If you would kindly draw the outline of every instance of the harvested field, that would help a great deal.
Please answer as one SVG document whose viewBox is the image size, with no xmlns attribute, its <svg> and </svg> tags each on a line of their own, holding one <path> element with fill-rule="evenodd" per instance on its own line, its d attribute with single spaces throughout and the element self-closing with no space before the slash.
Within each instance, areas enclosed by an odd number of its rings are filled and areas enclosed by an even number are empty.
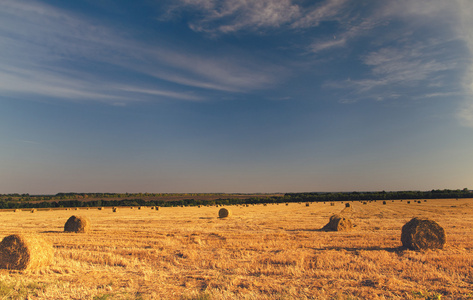
<svg viewBox="0 0 473 300">
<path fill-rule="evenodd" d="M 381 201 L 367 203 L 351 202 L 351 207 L 342 214 L 351 219 L 356 226 L 350 232 L 324 232 L 319 230 L 333 214 L 338 214 L 345 208 L 345 204 L 313 203 L 308 207 L 303 204 L 239 206 L 230 206 L 232 217 L 220 219 L 217 207 L 161 207 L 159 211 L 148 209 L 121 209 L 115 214 L 111 208 L 79 210 L 78 214 L 88 217 L 94 225 L 87 234 L 63 233 L 64 224 L 72 214 L 65 210 L 38 210 L 33 214 L 28 211 L 4 211 L 0 213 L 0 238 L 17 233 L 36 233 L 52 242 L 55 249 L 55 257 L 49 268 L 39 270 L 19 271 L 0 270 L 0 297 L 10 299 L 172 299 L 435 299 L 473 299 L 473 199 L 452 199 L 409 204 L 405 201 L 394 201 L 385 206 Z M 428 218 L 434 220 L 445 229 L 447 243 L 442 250 L 414 251 L 401 248 L 401 227 L 413 217 Z"/>
</svg>

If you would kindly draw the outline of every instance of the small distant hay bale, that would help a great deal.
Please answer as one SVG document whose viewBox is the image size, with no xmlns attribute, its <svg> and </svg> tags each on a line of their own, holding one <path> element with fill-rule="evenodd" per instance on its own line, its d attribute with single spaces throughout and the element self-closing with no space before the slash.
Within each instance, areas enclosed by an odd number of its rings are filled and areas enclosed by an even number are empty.
<svg viewBox="0 0 473 300">
<path fill-rule="evenodd" d="M 31 209 L 31 213 L 34 213 L 38 210 L 35 209 Z"/>
<path fill-rule="evenodd" d="M 407 223 L 402 227 L 401 241 L 404 247 L 414 250 L 439 249 L 443 249 L 446 242 L 446 237 L 444 229 L 438 224 L 434 221 L 429 219 L 423 219 L 415 217 Z"/>
<path fill-rule="evenodd" d="M 419 199 L 417 202 L 417 203 L 421 204 L 422 203 Z"/>
<path fill-rule="evenodd" d="M 290 204 L 286 203 L 284 204 L 287 206 Z"/>
<path fill-rule="evenodd" d="M 49 265 L 53 259 L 54 251 L 52 245 L 41 238 L 40 236 L 32 235 L 15 234 L 5 237 L 0 243 L 0 268 L 4 269 L 19 270 L 26 270 L 40 268 Z"/>
<path fill-rule="evenodd" d="M 90 221 L 88 218 L 80 216 L 71 216 L 67 221 L 64 226 L 64 231 L 67 232 L 85 233 L 89 231 L 90 227 Z"/>
<path fill-rule="evenodd" d="M 350 203 L 345 203 L 345 207 L 347 208 L 351 207 Z"/>
<path fill-rule="evenodd" d="M 140 206 L 139 205 L 138 210 L 141 210 L 142 208 L 142 206 Z"/>
<path fill-rule="evenodd" d="M 98 207 L 98 210 L 103 210 L 103 207 Z"/>
<path fill-rule="evenodd" d="M 383 205 L 386 205 L 388 203 L 385 201 L 383 201 Z"/>
<path fill-rule="evenodd" d="M 337 215 L 332 215 L 330 218 L 329 222 L 321 229 L 324 231 L 348 231 L 352 229 L 353 228 L 353 224 L 351 220 L 347 218 Z"/>
<path fill-rule="evenodd" d="M 410 204 L 410 201 L 407 201 L 407 204 Z"/>
<path fill-rule="evenodd" d="M 226 218 L 231 216 L 231 211 L 225 208 L 221 208 L 218 213 L 220 219 L 221 218 Z"/>
<path fill-rule="evenodd" d="M 310 206 L 310 203 L 306 203 L 305 206 L 308 207 Z"/>
<path fill-rule="evenodd" d="M 118 212 L 118 208 L 117 207 L 113 207 L 112 210 L 114 212 Z"/>
<path fill-rule="evenodd" d="M 160 207 L 158 206 L 156 206 L 155 209 L 157 211 L 159 211 Z"/>
<path fill-rule="evenodd" d="M 20 212 L 22 210 L 18 209 L 14 209 L 14 212 Z"/>
<path fill-rule="evenodd" d="M 77 208 L 76 206 L 74 210 L 79 210 L 78 206 Z"/>
<path fill-rule="evenodd" d="M 331 202 L 330 204 L 331 206 L 335 206 L 335 203 Z"/>
</svg>

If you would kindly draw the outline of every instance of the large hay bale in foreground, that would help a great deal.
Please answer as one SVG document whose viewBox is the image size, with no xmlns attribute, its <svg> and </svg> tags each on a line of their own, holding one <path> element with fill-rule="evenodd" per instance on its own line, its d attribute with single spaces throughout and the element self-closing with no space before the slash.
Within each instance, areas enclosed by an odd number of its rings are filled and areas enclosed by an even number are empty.
<svg viewBox="0 0 473 300">
<path fill-rule="evenodd" d="M 23 270 L 39 268 L 50 264 L 53 258 L 54 251 L 52 245 L 44 240 L 40 237 L 35 235 L 25 235 L 16 234 L 5 237 L 0 244 L 0 268 L 5 269 Z"/>
<path fill-rule="evenodd" d="M 85 233 L 89 231 L 90 227 L 90 221 L 88 218 L 80 216 L 71 216 L 67 221 L 64 226 L 64 231 L 66 232 L 70 232 Z"/>
<path fill-rule="evenodd" d="M 221 208 L 219 211 L 218 216 L 219 214 L 219 218 L 223 218 L 230 217 L 231 215 L 231 211 L 225 208 Z"/>
<path fill-rule="evenodd" d="M 407 223 L 402 227 L 401 241 L 404 247 L 414 250 L 438 249 L 442 249 L 446 242 L 446 237 L 444 229 L 439 225 L 435 221 L 427 219 L 423 219 L 415 217 Z"/>
<path fill-rule="evenodd" d="M 324 231 L 348 231 L 352 229 L 353 228 L 353 224 L 351 220 L 347 218 L 337 215 L 333 215 L 332 217 L 331 215 L 329 222 L 321 229 Z"/>
</svg>

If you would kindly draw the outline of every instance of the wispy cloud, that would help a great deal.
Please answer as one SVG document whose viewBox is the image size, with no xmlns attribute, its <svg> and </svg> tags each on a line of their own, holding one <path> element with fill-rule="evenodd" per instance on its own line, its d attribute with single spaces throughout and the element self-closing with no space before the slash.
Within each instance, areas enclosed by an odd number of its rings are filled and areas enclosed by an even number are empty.
<svg viewBox="0 0 473 300">
<path fill-rule="evenodd" d="M 316 41 L 311 46 L 311 50 L 315 53 L 337 47 L 350 49 L 362 39 L 365 43 L 369 39 L 369 44 L 364 47 L 365 53 L 360 55 L 360 60 L 366 72 L 358 72 L 357 76 L 348 80 L 326 82 L 325 86 L 340 90 L 344 90 L 348 93 L 341 97 L 343 103 L 349 103 L 368 98 L 376 100 L 397 99 L 404 96 L 414 99 L 437 97 L 456 94 L 458 96 L 459 83 L 464 68 L 459 59 L 462 55 L 460 44 L 464 39 L 454 33 L 458 25 L 458 3 L 446 3 L 442 1 L 391 1 L 381 3 L 365 16 L 342 25 L 336 40 Z M 393 33 L 384 34 L 378 29 L 387 26 L 395 21 L 398 29 Z"/>
<path fill-rule="evenodd" d="M 175 16 L 177 11 L 189 9 L 200 12 L 197 16 L 193 18 L 189 21 L 189 25 L 192 30 L 199 32 L 205 32 L 211 34 L 227 34 L 245 30 L 253 32 L 261 30 L 276 28 L 283 26 L 294 29 L 314 27 L 318 26 L 321 22 L 342 17 L 341 12 L 348 0 L 327 0 L 312 6 L 303 6 L 291 0 L 226 0 L 222 1 L 212 0 L 202 0 L 198 1 L 188 0 L 181 0 L 173 2 L 166 14 Z"/>
<path fill-rule="evenodd" d="M 78 100 L 93 100 L 117 103 L 148 99 L 174 99 L 195 101 L 201 98 L 190 92 L 196 88 L 225 91 L 243 92 L 274 84 L 277 80 L 274 70 L 280 67 L 259 63 L 251 58 L 232 56 L 210 56 L 193 54 L 186 50 L 164 47 L 134 39 L 132 29 L 128 32 L 119 32 L 94 19 L 88 19 L 37 1 L 22 2 L 7 0 L 0 2 L 0 47 L 2 51 L 2 60 L 0 60 L 0 90 L 5 94 L 33 95 Z M 138 82 L 129 82 L 123 77 L 112 75 L 119 72 L 149 78 Z M 129 89 L 117 88 L 126 85 Z M 179 86 L 172 89 L 170 84 Z"/>
<path fill-rule="evenodd" d="M 461 122 L 466 126 L 473 128 L 473 29 L 473 2 L 468 0 L 458 0 L 459 16 L 459 26 L 457 27 L 458 33 L 465 42 L 470 52 L 469 67 L 464 77 L 463 84 L 466 94 L 466 98 L 457 115 Z"/>
</svg>

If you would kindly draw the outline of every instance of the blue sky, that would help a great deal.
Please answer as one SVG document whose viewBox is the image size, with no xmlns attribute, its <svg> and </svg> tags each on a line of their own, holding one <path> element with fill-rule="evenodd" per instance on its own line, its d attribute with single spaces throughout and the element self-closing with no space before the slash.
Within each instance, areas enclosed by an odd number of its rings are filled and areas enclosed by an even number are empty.
<svg viewBox="0 0 473 300">
<path fill-rule="evenodd" d="M 318 1 L 290 0 L 226 0 L 112 1 L 108 0 L 58 1 L 0 1 L 0 193 L 115 192 L 279 192 L 454 189 L 473 186 L 473 0 L 363 1 L 333 0 Z"/>
</svg>

